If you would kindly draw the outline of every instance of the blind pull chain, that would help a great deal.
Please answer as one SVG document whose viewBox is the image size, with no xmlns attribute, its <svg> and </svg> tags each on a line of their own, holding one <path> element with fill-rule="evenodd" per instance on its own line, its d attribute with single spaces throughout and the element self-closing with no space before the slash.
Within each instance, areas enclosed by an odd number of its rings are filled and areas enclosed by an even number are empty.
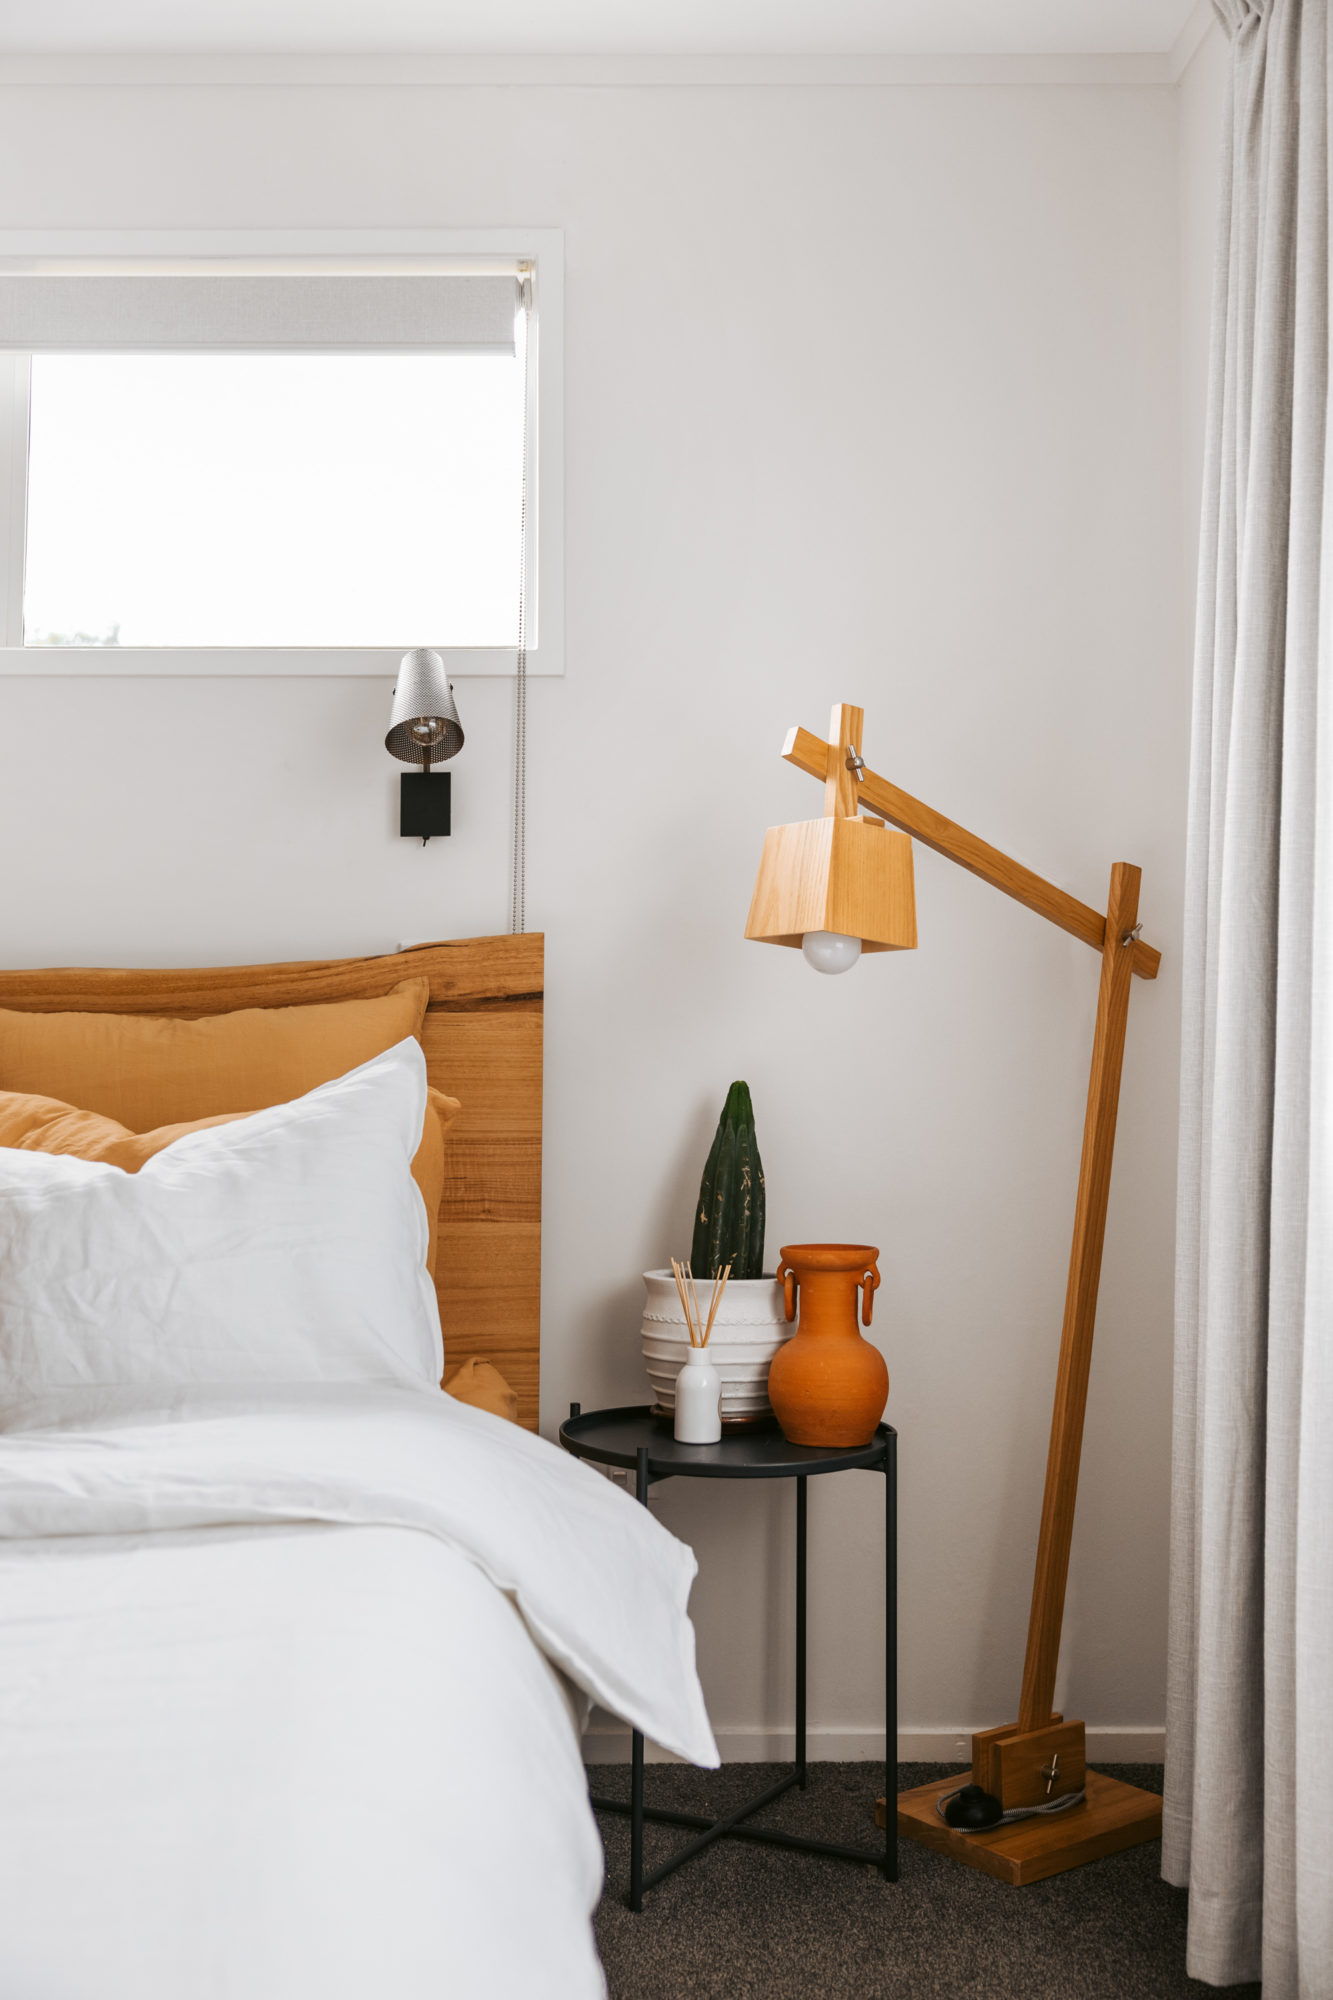
<svg viewBox="0 0 1333 2000">
<path fill-rule="evenodd" d="M 510 931 L 514 935 L 525 931 L 526 821 L 526 721 L 527 675 L 526 600 L 528 450 L 529 410 L 529 329 L 532 300 L 532 278 L 522 274 L 517 288 L 523 327 L 523 388 L 519 544 L 518 629 L 516 669 L 513 794 L 514 804 L 512 856 Z"/>
</svg>

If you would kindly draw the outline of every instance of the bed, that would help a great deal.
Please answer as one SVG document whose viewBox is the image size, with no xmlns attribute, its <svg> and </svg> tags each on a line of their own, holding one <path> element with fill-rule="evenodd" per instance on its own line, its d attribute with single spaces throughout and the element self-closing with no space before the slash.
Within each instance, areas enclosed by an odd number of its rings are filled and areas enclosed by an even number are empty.
<svg viewBox="0 0 1333 2000">
<path fill-rule="evenodd" d="M 172 1022 L 385 995 L 424 976 L 430 988 L 420 1033 L 300 1099 L 179 1138 L 133 1178 L 113 1166 L 0 1152 L 0 1376 L 94 1332 L 106 1364 L 10 1410 L 0 1445 L 0 1991 L 7 2000 L 343 2000 L 493 2000 L 521 1992 L 583 2000 L 604 1990 L 590 1930 L 603 1867 L 581 1762 L 580 1729 L 594 1698 L 682 1756 L 715 1763 L 686 1610 L 694 1560 L 643 1508 L 538 1437 L 542 939 L 529 936 L 452 942 L 366 960 L 186 971 L 0 972 L 0 1011 L 163 1018 Z M 366 1311 L 417 1298 L 448 1363 L 464 1354 L 498 1366 L 518 1395 L 517 1425 L 439 1393 L 438 1348 L 389 1380 L 283 1375 L 287 1312 L 299 1319 L 308 1245 L 283 1235 L 280 1266 L 256 1260 L 268 1219 L 263 1174 L 285 1173 L 323 1228 L 333 1321 L 367 1270 L 387 1272 Z M 161 1376 L 162 1332 L 205 1322 L 232 1266 L 188 1249 L 136 1321 L 126 1288 L 181 1207 L 224 1185 L 259 1203 L 260 1223 L 228 1226 L 222 1252 L 244 1260 L 271 1378 Z M 405 1171 L 373 1180 L 379 1133 L 420 1126 L 427 1083 L 462 1102 L 446 1150 L 433 1305 L 420 1259 L 400 1254 L 395 1229 L 426 1231 Z M 33 1280 L 31 1247 L 63 1243 L 52 1217 L 82 1216 L 79 1258 Z M 88 1284 L 90 1215 L 102 1215 L 110 1263 Z M 345 1280 L 337 1261 L 364 1218 L 364 1236 Z"/>
</svg>

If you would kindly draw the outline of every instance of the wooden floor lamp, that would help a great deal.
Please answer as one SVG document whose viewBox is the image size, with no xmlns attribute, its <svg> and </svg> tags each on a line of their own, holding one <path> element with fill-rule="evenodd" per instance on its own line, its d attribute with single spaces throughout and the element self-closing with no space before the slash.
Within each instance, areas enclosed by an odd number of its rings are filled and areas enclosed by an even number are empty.
<svg viewBox="0 0 1333 2000">
<path fill-rule="evenodd" d="M 899 1833 L 1012 1884 L 1024 1884 L 1161 1835 L 1161 1798 L 1085 1768 L 1084 1724 L 1054 1714 L 1053 1705 L 1132 976 L 1155 978 L 1161 955 L 1143 940 L 1137 914 L 1141 870 L 1128 863 L 1114 864 L 1105 914 L 1074 898 L 872 772 L 861 759 L 862 710 L 836 705 L 827 742 L 797 727 L 787 736 L 783 758 L 825 784 L 825 820 L 856 819 L 862 807 L 879 816 L 854 837 L 817 822 L 770 830 L 745 935 L 760 941 L 802 946 L 811 962 L 833 971 L 838 948 L 880 950 L 914 946 L 916 935 L 908 835 L 967 869 L 1098 951 L 1101 974 L 1073 1235 L 1024 1669 L 1016 1721 L 973 1735 L 971 1779 L 1009 1811 L 1050 1806 L 1085 1791 L 1082 1803 L 978 1832 L 946 1826 L 937 1809 L 942 1787 L 938 1781 L 898 1797 Z M 885 823 L 900 832 L 877 839 L 867 828 Z"/>
</svg>

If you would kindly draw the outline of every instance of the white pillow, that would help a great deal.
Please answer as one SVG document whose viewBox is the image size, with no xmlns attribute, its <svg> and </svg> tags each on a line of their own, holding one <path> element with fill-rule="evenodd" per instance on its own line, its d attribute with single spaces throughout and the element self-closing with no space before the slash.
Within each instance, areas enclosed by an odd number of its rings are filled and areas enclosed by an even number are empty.
<svg viewBox="0 0 1333 2000">
<path fill-rule="evenodd" d="M 348 1381 L 437 1386 L 444 1362 L 437 1304 L 424 1264 L 428 1219 L 410 1170 L 426 1111 L 426 1066 L 419 1044 L 412 1039 L 291 1103 L 182 1137 L 131 1174 L 111 1165 L 0 1147 L 0 1423 L 11 1422 L 30 1398 L 70 1389 Z"/>
</svg>

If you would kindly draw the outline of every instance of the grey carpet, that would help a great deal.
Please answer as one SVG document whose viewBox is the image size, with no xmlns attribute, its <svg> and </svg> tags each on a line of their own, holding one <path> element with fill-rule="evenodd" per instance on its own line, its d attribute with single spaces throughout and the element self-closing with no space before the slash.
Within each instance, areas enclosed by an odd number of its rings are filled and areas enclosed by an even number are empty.
<svg viewBox="0 0 1333 2000">
<path fill-rule="evenodd" d="M 901 1844 L 901 1881 L 891 1886 L 868 1867 L 737 1841 L 720 1840 L 651 1892 L 639 1917 L 624 1906 L 629 1840 L 627 1817 L 602 1814 L 609 1881 L 597 1919 L 597 1936 L 613 2000 L 878 2000 L 1211 2000 L 1220 1991 L 1189 1979 L 1184 1970 L 1186 1895 L 1160 1880 L 1160 1845 L 1154 1842 L 1025 1888 L 1011 1888 L 906 1841 Z M 847 1844 L 873 1843 L 873 1798 L 882 1788 L 880 1767 L 860 1762 L 812 1765 L 809 1791 L 793 1791 L 766 1809 L 756 1822 Z M 732 1764 L 715 1773 L 655 1764 L 647 1770 L 647 1802 L 711 1816 L 730 1809 L 780 1775 L 770 1766 Z M 692 1836 L 684 1829 L 649 1826 L 644 1839 L 648 1869 Z M 595 1768 L 593 1790 L 610 1797 L 629 1797 L 627 1766 Z M 1161 1766 L 1111 1766 L 1116 1776 L 1160 1792 Z M 903 1789 L 952 1774 L 954 1766 L 903 1766 Z M 1233 2000 L 1258 2000 L 1258 1985 L 1222 1989 Z"/>
</svg>

